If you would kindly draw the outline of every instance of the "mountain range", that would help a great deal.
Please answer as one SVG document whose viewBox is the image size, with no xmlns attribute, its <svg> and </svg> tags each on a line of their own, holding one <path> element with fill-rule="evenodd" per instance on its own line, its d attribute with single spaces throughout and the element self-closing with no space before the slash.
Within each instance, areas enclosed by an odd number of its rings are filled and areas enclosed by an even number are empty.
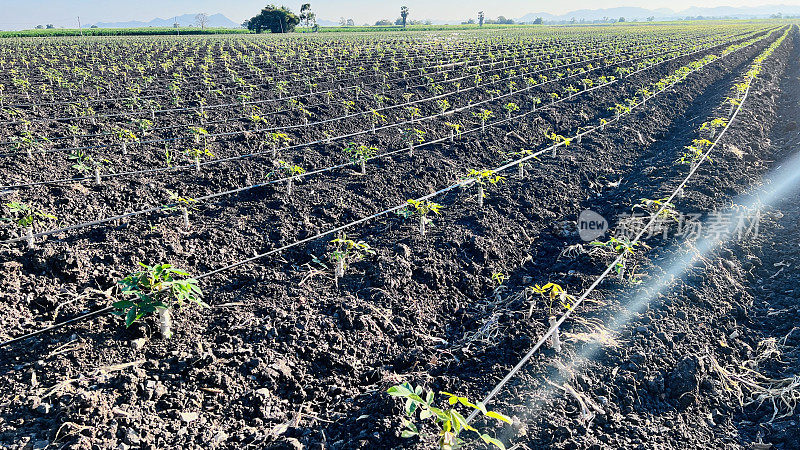
<svg viewBox="0 0 800 450">
<path fill-rule="evenodd" d="M 538 16 L 548 22 L 570 21 L 574 18 L 579 21 L 583 19 L 587 21 L 600 20 L 604 18 L 617 19 L 622 16 L 628 20 L 645 20 L 649 17 L 653 17 L 657 20 L 663 20 L 684 19 L 688 17 L 695 18 L 699 16 L 707 18 L 711 17 L 720 18 L 739 18 L 743 19 L 756 18 L 766 18 L 775 14 L 790 15 L 800 15 L 800 6 L 784 5 L 769 5 L 753 7 L 691 7 L 685 10 L 677 11 L 665 8 L 657 9 L 650 9 L 635 7 L 621 7 L 591 10 L 587 9 L 576 10 L 560 15 L 555 15 L 547 13 L 530 13 L 514 20 L 522 23 L 533 22 Z"/>
<path fill-rule="evenodd" d="M 189 27 L 196 26 L 196 21 L 195 16 L 198 14 L 186 14 L 179 16 L 165 19 L 159 18 L 154 19 L 148 22 L 137 21 L 119 22 L 110 23 L 100 22 L 93 25 L 99 28 L 129 28 L 152 27 L 172 27 L 176 22 L 182 27 Z M 206 26 L 212 28 L 239 28 L 241 25 L 233 21 L 221 14 L 208 15 L 208 21 Z"/>
<path fill-rule="evenodd" d="M 577 21 L 601 21 L 623 17 L 627 20 L 645 20 L 651 16 L 656 20 L 672 20 L 701 17 L 707 18 L 737 18 L 741 19 L 760 18 L 766 18 L 778 14 L 785 16 L 800 16 L 800 6 L 784 5 L 767 5 L 752 7 L 692 7 L 679 11 L 675 11 L 667 8 L 651 9 L 636 7 L 620 7 L 601 9 L 581 9 L 558 15 L 543 12 L 526 14 L 514 20 L 518 23 L 530 23 L 540 17 L 546 22 L 570 22 L 573 18 Z M 165 19 L 157 18 L 148 22 L 138 21 L 116 22 L 111 23 L 100 22 L 93 25 L 100 28 L 166 27 L 172 27 L 175 22 L 182 27 L 196 26 L 195 14 L 185 14 L 180 16 Z M 221 14 L 208 15 L 207 27 L 218 28 L 239 28 L 240 24 L 233 21 Z M 340 22 L 332 20 L 318 19 L 317 23 L 321 26 L 338 26 Z M 432 19 L 431 24 L 458 24 L 463 20 L 450 20 Z"/>
</svg>

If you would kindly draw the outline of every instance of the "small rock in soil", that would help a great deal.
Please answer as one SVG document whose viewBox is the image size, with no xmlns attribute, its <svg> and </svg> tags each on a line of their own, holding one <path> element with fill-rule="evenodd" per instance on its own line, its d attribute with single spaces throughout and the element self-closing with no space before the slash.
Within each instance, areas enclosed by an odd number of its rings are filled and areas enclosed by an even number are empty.
<svg viewBox="0 0 800 450">
<path fill-rule="evenodd" d="M 135 350 L 141 350 L 144 346 L 146 342 L 146 338 L 139 338 L 131 341 L 131 347 Z"/>
<path fill-rule="evenodd" d="M 41 414 L 49 414 L 51 410 L 52 406 L 48 403 L 42 403 L 36 407 L 36 411 L 40 413 Z"/>
<path fill-rule="evenodd" d="M 180 415 L 182 421 L 189 423 L 198 419 L 199 417 L 198 413 L 194 412 L 181 412 Z"/>
</svg>

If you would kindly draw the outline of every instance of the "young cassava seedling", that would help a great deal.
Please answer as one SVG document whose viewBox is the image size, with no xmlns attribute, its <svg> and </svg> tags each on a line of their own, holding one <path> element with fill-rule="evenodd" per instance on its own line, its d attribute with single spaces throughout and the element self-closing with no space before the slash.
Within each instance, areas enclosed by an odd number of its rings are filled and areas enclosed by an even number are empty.
<svg viewBox="0 0 800 450">
<path fill-rule="evenodd" d="M 531 156 L 534 155 L 534 151 L 530 149 L 523 149 L 515 152 L 510 152 L 510 155 L 517 159 L 521 159 L 525 157 L 531 157 L 538 160 L 537 156 Z M 525 165 L 528 164 L 524 160 L 517 165 L 518 169 L 518 178 L 525 178 Z"/>
<path fill-rule="evenodd" d="M 530 288 L 531 292 L 539 295 L 547 301 L 548 315 L 548 322 L 550 326 L 554 326 L 557 320 L 553 307 L 554 301 L 559 301 L 561 307 L 568 311 L 572 309 L 572 304 L 575 300 L 573 296 L 569 295 L 561 286 L 555 283 L 548 283 L 543 286 L 537 284 Z M 561 344 L 559 332 L 557 327 L 550 340 L 551 345 L 556 352 L 560 352 Z M 533 302 L 530 307 L 529 316 L 532 315 Z"/>
<path fill-rule="evenodd" d="M 402 138 L 406 141 L 409 148 L 409 156 L 413 156 L 414 144 L 421 144 L 425 141 L 424 138 L 426 132 L 422 130 L 415 128 L 410 128 L 402 130 Z"/>
<path fill-rule="evenodd" d="M 507 110 L 506 111 L 506 118 L 509 119 L 512 117 L 512 114 L 520 110 L 520 108 L 517 104 L 513 102 L 510 102 L 504 105 L 503 104 L 503 109 Z"/>
<path fill-rule="evenodd" d="M 711 148 L 713 143 L 707 139 L 694 139 L 692 146 L 686 146 L 679 159 L 680 164 L 690 164 L 690 169 L 694 170 L 697 165 L 702 159 L 707 149 Z M 710 161 L 712 161 L 710 157 L 705 157 Z"/>
<path fill-rule="evenodd" d="M 338 289 L 338 280 L 344 276 L 344 273 L 350 263 L 363 259 L 368 255 L 373 255 L 375 252 L 368 244 L 362 241 L 355 241 L 347 238 L 345 234 L 342 237 L 331 240 L 329 244 L 334 248 L 329 255 L 329 259 L 334 265 L 334 275 L 336 285 Z"/>
<path fill-rule="evenodd" d="M 572 139 L 558 134 L 554 132 L 549 132 L 545 131 L 544 136 L 552 142 L 552 157 L 555 157 L 557 152 L 557 147 L 562 144 L 566 147 L 568 147 L 572 141 Z"/>
<path fill-rule="evenodd" d="M 479 170 L 473 169 L 467 174 L 467 178 L 474 178 L 476 183 L 478 186 L 478 204 L 479 208 L 483 208 L 485 196 L 485 185 L 494 185 L 505 181 L 505 177 L 497 174 L 492 170 Z"/>
<path fill-rule="evenodd" d="M 127 155 L 127 144 L 130 142 L 138 142 L 138 137 L 134 133 L 127 129 L 118 127 L 114 128 L 113 133 L 121 145 L 123 155 Z"/>
<path fill-rule="evenodd" d="M 472 115 L 477 118 L 481 121 L 481 132 L 485 134 L 485 128 L 487 120 L 493 116 L 492 111 L 485 109 L 480 110 L 482 111 L 477 112 L 473 112 Z"/>
<path fill-rule="evenodd" d="M 444 114 L 450 107 L 451 106 L 448 100 L 444 99 L 440 99 L 438 100 L 437 101 L 437 105 L 441 113 Z"/>
<path fill-rule="evenodd" d="M 451 450 L 463 447 L 465 443 L 460 434 L 466 431 L 477 433 L 481 440 L 496 447 L 501 450 L 505 450 L 504 444 L 499 440 L 479 431 L 475 428 L 468 424 L 464 416 L 455 409 L 457 404 L 472 410 L 480 411 L 484 416 L 509 424 L 513 423 L 510 418 L 497 412 L 488 410 L 483 403 L 479 402 L 474 404 L 466 398 L 445 392 L 439 393 L 447 398 L 448 409 L 441 409 L 435 406 L 435 394 L 432 390 L 425 391 L 422 386 L 413 386 L 406 382 L 391 387 L 386 391 L 389 395 L 404 400 L 404 407 L 405 417 L 401 418 L 404 428 L 400 436 L 409 438 L 419 435 L 419 426 L 414 423 L 418 413 L 419 420 L 435 424 L 438 431 L 438 437 L 437 445 L 440 450 Z"/>
<path fill-rule="evenodd" d="M 387 119 L 385 115 L 380 113 L 376 109 L 372 109 L 369 116 L 370 118 L 372 128 L 372 132 L 375 133 L 376 127 L 379 123 L 386 123 Z"/>
<path fill-rule="evenodd" d="M 420 234 L 424 236 L 426 232 L 426 225 L 433 221 L 425 216 L 432 212 L 437 215 L 440 214 L 441 205 L 437 203 L 426 200 L 419 200 L 410 199 L 406 201 L 408 204 L 401 214 L 405 217 L 409 217 L 416 214 L 419 218 L 419 226 Z"/>
<path fill-rule="evenodd" d="M 197 210 L 198 208 L 199 201 L 193 198 L 187 197 L 182 197 L 174 192 L 167 190 L 170 200 L 170 204 L 161 207 L 162 211 L 172 211 L 181 210 L 183 222 L 186 228 L 190 227 L 189 217 L 188 214 L 189 210 Z"/>
<path fill-rule="evenodd" d="M 287 144 L 292 141 L 287 134 L 279 132 L 272 132 L 267 134 L 267 140 L 271 143 L 272 149 L 272 156 L 273 158 L 277 156 L 277 151 L 279 146 Z"/>
<path fill-rule="evenodd" d="M 26 240 L 29 248 L 33 248 L 34 244 L 33 231 L 35 224 L 44 222 L 50 220 L 57 220 L 57 216 L 32 207 L 26 204 L 12 201 L 4 205 L 10 214 L 10 217 L 1 217 L 0 221 L 4 221 L 11 222 L 26 232 Z"/>
<path fill-rule="evenodd" d="M 450 142 L 452 143 L 456 137 L 460 137 L 462 125 L 457 123 L 447 122 L 445 122 L 445 124 L 448 128 L 450 132 Z"/>
<path fill-rule="evenodd" d="M 543 286 L 535 285 L 529 288 L 532 293 L 539 295 L 544 298 L 547 302 L 548 316 L 552 316 L 556 313 L 553 309 L 554 301 L 559 301 L 560 305 L 566 310 L 570 310 L 574 297 L 568 294 L 559 284 L 553 283 L 548 283 Z"/>
<path fill-rule="evenodd" d="M 174 308 L 183 306 L 185 302 L 203 308 L 208 306 L 202 299 L 202 291 L 195 280 L 187 272 L 174 268 L 169 264 L 159 264 L 150 266 L 140 262 L 139 264 L 144 270 L 129 275 L 118 281 L 122 294 L 131 298 L 117 301 L 112 305 L 115 309 L 114 314 L 125 318 L 126 327 L 130 327 L 134 323 L 155 313 L 158 313 L 159 328 L 161 335 L 168 340 L 172 335 L 172 325 L 171 312 Z"/>
<path fill-rule="evenodd" d="M 727 120 L 723 118 L 716 118 L 709 121 L 705 122 L 701 125 L 700 130 L 708 134 L 708 139 L 713 139 L 717 133 L 718 129 L 723 128 L 727 125 Z"/>
<path fill-rule="evenodd" d="M 192 135 L 195 144 L 200 144 L 202 143 L 205 147 L 207 137 L 209 134 L 205 128 L 193 126 L 189 126 L 188 129 Z"/>
<path fill-rule="evenodd" d="M 32 159 L 34 151 L 43 151 L 44 149 L 43 141 L 48 141 L 48 138 L 37 138 L 34 134 L 27 130 L 20 132 L 20 136 L 15 136 L 11 137 L 11 140 L 13 148 L 18 151 L 25 150 L 27 157 Z M 27 121 L 23 123 L 28 123 Z"/>
<path fill-rule="evenodd" d="M 214 157 L 214 155 L 209 149 L 204 147 L 202 148 L 195 147 L 185 150 L 184 153 L 189 159 L 191 161 L 195 163 L 195 167 L 197 171 L 201 170 L 200 166 L 201 160 L 207 157 Z"/>
<path fill-rule="evenodd" d="M 366 175 L 366 161 L 376 155 L 378 151 L 378 147 L 372 147 L 362 144 L 356 144 L 351 142 L 348 146 L 343 149 L 343 152 L 347 154 L 352 163 L 360 165 L 362 175 Z"/>
<path fill-rule="evenodd" d="M 278 169 L 279 170 L 285 173 L 288 178 L 287 183 L 287 196 L 289 197 L 292 195 L 293 183 L 295 181 L 303 174 L 307 171 L 300 166 L 289 163 L 285 161 L 280 160 L 277 161 Z"/>
<path fill-rule="evenodd" d="M 68 159 L 75 162 L 71 167 L 81 173 L 90 173 L 96 164 L 92 156 L 90 155 L 82 149 L 73 150 L 68 156 Z"/>
<path fill-rule="evenodd" d="M 491 275 L 491 279 L 494 284 L 493 296 L 499 299 L 499 295 L 506 289 L 506 282 L 511 278 L 508 274 L 501 272 L 493 272 Z"/>
<path fill-rule="evenodd" d="M 616 255 L 622 255 L 615 265 L 615 270 L 620 280 L 624 280 L 624 275 L 629 272 L 629 281 L 636 284 L 638 281 L 635 277 L 635 266 L 629 268 L 630 261 L 635 255 L 635 249 L 640 243 L 634 243 L 625 238 L 619 238 L 611 237 L 608 241 L 604 242 L 600 241 L 592 241 L 590 245 L 613 251 Z"/>
<path fill-rule="evenodd" d="M 632 209 L 642 209 L 652 215 L 657 213 L 660 219 L 680 221 L 680 215 L 676 210 L 674 204 L 667 202 L 665 198 L 653 200 L 654 199 L 641 198 L 639 204 L 634 205 Z"/>
</svg>

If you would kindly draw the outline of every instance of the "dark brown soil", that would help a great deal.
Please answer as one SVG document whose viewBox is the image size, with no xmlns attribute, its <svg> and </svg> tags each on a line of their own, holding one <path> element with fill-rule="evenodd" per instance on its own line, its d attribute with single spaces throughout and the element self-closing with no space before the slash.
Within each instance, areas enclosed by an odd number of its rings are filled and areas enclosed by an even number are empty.
<svg viewBox="0 0 800 450">
<path fill-rule="evenodd" d="M 350 236 L 367 241 L 377 254 L 351 266 L 336 289 L 329 271 L 318 271 L 312 257 L 328 252 L 325 239 L 205 280 L 210 309 L 178 312 L 174 339 L 160 340 L 151 322 L 125 330 L 116 316 L 102 316 L 0 350 L 0 447 L 135 448 L 366 448 L 429 448 L 430 441 L 400 438 L 401 405 L 385 393 L 388 387 L 404 380 L 480 400 L 545 330 L 547 310 L 538 302 L 533 310 L 520 293 L 529 285 L 556 282 L 576 293 L 589 285 L 609 261 L 599 256 L 558 257 L 566 246 L 581 243 L 573 227 L 578 212 L 588 207 L 610 218 L 627 211 L 642 198 L 660 198 L 677 186 L 687 169 L 674 162 L 702 122 L 728 113 L 719 107 L 732 86 L 769 42 L 763 41 L 711 64 L 674 89 L 657 96 L 641 111 L 557 154 L 534 162 L 523 180 L 510 173 L 504 185 L 488 188 L 485 208 L 478 209 L 474 189 L 454 191 L 436 200 L 446 206 L 427 236 L 419 236 L 413 222 L 393 217 L 367 223 Z M 686 240 L 655 241 L 639 262 L 644 282 L 636 287 L 609 281 L 579 315 L 614 328 L 619 347 L 584 344 L 567 339 L 566 351 L 542 350 L 503 391 L 490 407 L 515 417 L 515 425 L 494 429 L 500 439 L 534 448 L 748 448 L 757 441 L 782 449 L 798 448 L 797 413 L 773 421 L 770 405 L 740 406 L 708 364 L 711 357 L 727 368 L 753 358 L 760 342 L 772 336 L 782 343 L 783 356 L 758 368 L 768 377 L 781 378 L 798 374 L 797 290 L 798 188 L 784 202 L 769 206 L 758 238 L 717 248 L 642 305 L 651 283 L 666 275 L 673 260 L 689 253 Z M 509 158 L 501 151 L 521 146 L 510 130 L 537 149 L 545 129 L 572 130 L 607 114 L 607 107 L 701 55 L 650 68 L 609 90 L 598 90 L 532 116 L 525 123 L 369 165 L 366 177 L 349 168 L 299 185 L 289 199 L 280 187 L 259 189 L 219 203 L 200 207 L 189 230 L 182 230 L 179 217 L 155 217 L 56 236 L 30 251 L 18 246 L 0 249 L 2 335 L 10 337 L 109 303 L 103 292 L 138 261 L 168 261 L 203 272 L 389 207 L 453 182 L 471 168 L 492 167 Z M 699 171 L 675 207 L 682 212 L 705 212 L 726 207 L 794 155 L 800 134 L 797 123 L 800 94 L 800 36 L 795 26 L 784 44 L 768 59 L 737 121 L 730 128 L 715 159 Z M 82 201 L 95 214 L 106 204 L 130 206 L 182 183 L 210 193 L 257 178 L 272 169 L 256 162 L 190 176 L 135 179 L 120 185 L 51 187 L 32 191 L 44 205 Z M 578 402 L 546 381 L 568 384 L 602 408 L 591 422 L 581 422 Z M 316 146 L 293 157 L 297 164 L 331 164 L 337 147 Z M 511 275 L 508 284 L 498 292 L 490 279 L 497 271 Z M 564 336 L 587 331 L 585 325 L 569 321 Z M 392 149 L 398 142 L 387 138 L 383 145 Z"/>
</svg>

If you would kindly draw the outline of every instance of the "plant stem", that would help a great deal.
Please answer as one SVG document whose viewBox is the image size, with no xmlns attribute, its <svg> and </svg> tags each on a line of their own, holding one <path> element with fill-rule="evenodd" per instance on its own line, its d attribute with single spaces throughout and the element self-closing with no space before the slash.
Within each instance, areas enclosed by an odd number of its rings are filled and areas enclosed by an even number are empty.
<svg viewBox="0 0 800 450">
<path fill-rule="evenodd" d="M 558 353 L 561 351 L 561 345 L 559 333 L 559 329 L 556 328 L 550 339 L 551 344 L 554 350 Z M 557 321 L 555 316 L 549 316 L 549 324 L 552 328 L 556 323 Z"/>
</svg>

